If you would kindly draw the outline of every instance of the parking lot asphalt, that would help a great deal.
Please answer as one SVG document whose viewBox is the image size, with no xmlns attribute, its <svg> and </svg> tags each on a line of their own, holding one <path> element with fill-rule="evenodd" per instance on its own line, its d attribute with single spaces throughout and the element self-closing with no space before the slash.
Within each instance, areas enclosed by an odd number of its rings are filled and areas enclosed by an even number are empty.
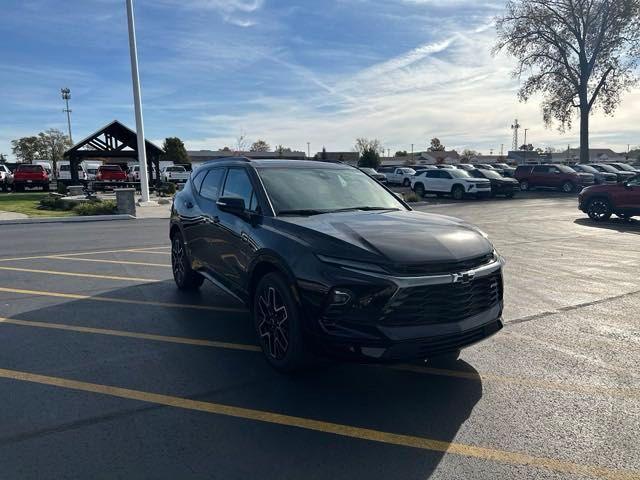
<svg viewBox="0 0 640 480">
<path fill-rule="evenodd" d="M 393 366 L 332 364 L 292 377 L 277 374 L 263 361 L 245 308 L 206 282 L 200 293 L 178 293 L 171 279 L 167 220 L 0 226 L 0 478 L 344 479 L 515 479 L 640 478 L 640 279 L 640 221 L 593 224 L 577 209 L 575 197 L 545 196 L 511 201 L 445 202 L 418 209 L 458 217 L 474 223 L 487 232 L 508 263 L 505 272 L 505 328 L 489 340 L 464 350 L 457 364 L 445 370 L 418 363 Z"/>
</svg>

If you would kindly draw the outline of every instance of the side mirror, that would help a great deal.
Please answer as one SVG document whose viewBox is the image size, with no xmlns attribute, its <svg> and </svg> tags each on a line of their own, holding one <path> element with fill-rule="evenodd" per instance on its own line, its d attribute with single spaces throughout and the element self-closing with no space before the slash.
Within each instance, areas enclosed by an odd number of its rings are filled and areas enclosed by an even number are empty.
<svg viewBox="0 0 640 480">
<path fill-rule="evenodd" d="M 222 211 L 230 213 L 236 215 L 240 216 L 244 216 L 246 209 L 244 199 L 240 198 L 230 197 L 221 197 L 216 203 L 217 207 Z"/>
</svg>

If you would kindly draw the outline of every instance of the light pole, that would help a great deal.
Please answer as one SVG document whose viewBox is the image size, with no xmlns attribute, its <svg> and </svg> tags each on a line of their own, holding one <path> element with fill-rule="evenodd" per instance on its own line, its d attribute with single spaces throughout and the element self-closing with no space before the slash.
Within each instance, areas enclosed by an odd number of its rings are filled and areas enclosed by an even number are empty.
<svg viewBox="0 0 640 480">
<path fill-rule="evenodd" d="M 142 193 L 141 204 L 149 204 L 149 186 L 147 169 L 146 146 L 144 134 L 144 128 L 142 112 L 141 97 L 138 66 L 137 49 L 134 17 L 133 4 L 133 0 L 126 0 L 131 63 L 133 90 L 135 112 L 139 167 L 140 171 L 141 195 Z"/>
<path fill-rule="evenodd" d="M 308 152 L 307 158 L 309 159 L 311 158 L 310 155 L 310 142 L 307 142 Z"/>
<path fill-rule="evenodd" d="M 411 163 L 414 164 L 414 144 L 411 144 Z"/>
<path fill-rule="evenodd" d="M 68 128 L 68 132 L 69 140 L 73 146 L 72 134 L 71 130 L 70 113 L 72 112 L 69 108 L 69 101 L 71 98 L 71 92 L 69 88 L 62 88 L 61 91 L 62 98 L 65 102 L 66 108 L 62 110 L 67 114 Z"/>
<path fill-rule="evenodd" d="M 527 148 L 528 150 L 527 141 L 527 134 L 529 129 L 525 127 L 524 132 L 524 164 L 526 164 L 527 154 Z"/>
</svg>

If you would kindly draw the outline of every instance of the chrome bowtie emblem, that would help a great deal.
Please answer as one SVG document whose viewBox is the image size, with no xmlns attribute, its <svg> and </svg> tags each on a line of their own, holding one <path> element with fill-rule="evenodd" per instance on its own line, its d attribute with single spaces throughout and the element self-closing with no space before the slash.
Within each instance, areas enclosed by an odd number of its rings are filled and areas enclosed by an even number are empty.
<svg viewBox="0 0 640 480">
<path fill-rule="evenodd" d="M 462 283 L 464 284 L 469 283 L 474 279 L 475 275 L 475 273 L 471 272 L 464 272 L 466 273 L 453 274 L 453 283 Z"/>
</svg>

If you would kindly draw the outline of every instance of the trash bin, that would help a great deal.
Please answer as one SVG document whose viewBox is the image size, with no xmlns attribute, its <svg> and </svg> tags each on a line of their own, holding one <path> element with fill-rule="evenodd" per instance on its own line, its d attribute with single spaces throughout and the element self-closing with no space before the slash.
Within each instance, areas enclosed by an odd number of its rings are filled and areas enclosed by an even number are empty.
<svg viewBox="0 0 640 480">
<path fill-rule="evenodd" d="M 136 216 L 136 212 L 135 195 L 136 190 L 133 188 L 125 188 L 121 189 L 115 189 L 117 208 L 118 214 L 126 214 Z"/>
</svg>

